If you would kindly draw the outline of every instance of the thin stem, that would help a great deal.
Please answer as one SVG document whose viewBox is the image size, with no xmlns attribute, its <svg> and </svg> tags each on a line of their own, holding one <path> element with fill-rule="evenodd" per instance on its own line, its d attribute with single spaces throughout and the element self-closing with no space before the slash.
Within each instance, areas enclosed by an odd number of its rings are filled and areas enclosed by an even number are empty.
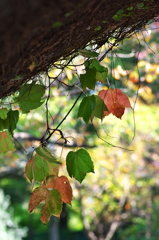
<svg viewBox="0 0 159 240">
<path fill-rule="evenodd" d="M 82 91 L 79 95 L 70 109 L 62 120 L 58 125 L 49 135 L 44 141 L 47 142 L 51 137 L 58 129 L 62 124 L 68 116 L 75 106 L 79 99 L 83 93 Z"/>
</svg>

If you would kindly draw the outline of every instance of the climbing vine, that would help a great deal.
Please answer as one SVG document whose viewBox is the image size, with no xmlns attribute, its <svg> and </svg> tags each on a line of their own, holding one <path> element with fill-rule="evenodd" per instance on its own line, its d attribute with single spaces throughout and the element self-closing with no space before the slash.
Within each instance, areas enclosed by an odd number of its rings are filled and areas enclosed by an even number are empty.
<svg viewBox="0 0 159 240">
<path fill-rule="evenodd" d="M 7 103 L 7 107 L 5 100 L 1 102 L 0 117 L 0 152 L 15 151 L 14 140 L 14 131 L 18 123 L 20 113 L 21 114 L 26 114 L 44 104 L 46 111 L 46 127 L 45 134 L 41 137 L 38 147 L 34 149 L 31 159 L 27 163 L 25 169 L 25 173 L 28 180 L 33 184 L 37 182 L 40 186 L 34 188 L 29 203 L 29 211 L 31 212 L 42 202 L 41 217 L 41 221 L 45 224 L 48 222 L 51 215 L 60 216 L 62 209 L 62 203 L 66 203 L 71 204 L 72 198 L 72 190 L 67 176 L 59 176 L 59 168 L 61 164 L 61 159 L 56 158 L 49 147 L 49 142 L 53 135 L 58 132 L 63 142 L 63 146 L 67 145 L 68 141 L 67 138 L 61 129 L 61 126 L 77 103 L 80 102 L 77 114 L 77 118 L 82 118 L 85 123 L 93 122 L 95 118 L 99 118 L 101 121 L 110 114 L 112 114 L 118 118 L 122 118 L 125 108 L 132 108 L 129 99 L 120 89 L 111 87 L 108 78 L 108 68 L 101 64 L 99 58 L 99 52 L 94 51 L 86 48 L 79 51 L 76 55 L 81 55 L 85 61 L 80 65 L 84 67 L 81 74 L 76 73 L 78 80 L 74 85 L 69 85 L 64 82 L 61 77 L 64 73 L 65 69 L 72 66 L 76 68 L 77 66 L 73 63 L 73 59 L 65 64 L 66 63 L 59 62 L 55 64 L 58 69 L 60 64 L 60 73 L 55 77 L 51 77 L 48 70 L 44 79 L 40 77 L 23 85 L 11 98 L 12 101 Z M 56 82 L 70 88 L 76 88 L 79 90 L 79 94 L 74 103 L 64 117 L 54 129 L 49 122 L 49 109 L 48 105 L 51 94 L 51 85 Z M 66 158 L 66 169 L 69 176 L 74 178 L 81 183 L 89 172 L 94 173 L 94 166 L 92 158 L 86 149 L 77 147 L 77 150 L 68 152 Z M 96 89 L 97 84 L 100 83 L 101 89 L 100 90 Z M 35 64 L 29 67 L 34 68 Z"/>
</svg>

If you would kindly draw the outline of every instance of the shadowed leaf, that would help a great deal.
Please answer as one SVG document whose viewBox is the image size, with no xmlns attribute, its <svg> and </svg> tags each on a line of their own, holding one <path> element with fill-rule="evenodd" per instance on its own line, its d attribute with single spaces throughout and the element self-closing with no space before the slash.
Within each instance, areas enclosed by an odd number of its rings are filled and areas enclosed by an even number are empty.
<svg viewBox="0 0 159 240">
<path fill-rule="evenodd" d="M 0 119 L 0 130 L 4 131 L 2 130 L 6 129 L 11 133 L 13 133 L 13 131 L 16 127 L 17 123 L 19 119 L 19 112 L 18 110 L 12 111 L 14 110 L 10 110 L 7 114 L 7 118 L 3 119 Z"/>
<path fill-rule="evenodd" d="M 99 96 L 95 95 L 95 101 L 96 99 L 95 105 L 95 109 L 93 110 L 91 118 L 93 119 L 93 117 L 96 117 L 102 120 L 104 117 L 104 112 L 109 110 L 107 108 L 103 101 Z"/>
<path fill-rule="evenodd" d="M 90 70 L 90 68 L 86 68 L 86 72 L 87 73 L 83 74 L 80 75 L 80 79 L 81 85 L 83 89 L 88 88 L 94 90 L 96 82 L 96 70 L 95 68 L 91 68 Z"/>
<path fill-rule="evenodd" d="M 41 101 L 41 99 L 45 92 L 45 87 L 43 85 L 35 84 L 35 82 L 31 83 L 33 84 L 26 84 L 21 87 L 19 91 L 19 95 L 17 99 L 16 99 L 18 102 L 21 109 L 23 113 L 27 113 L 31 110 L 37 108 L 42 105 L 43 101 Z"/>
<path fill-rule="evenodd" d="M 94 111 L 95 105 L 95 96 L 93 95 L 91 96 L 90 96 L 83 98 L 82 102 L 81 102 L 78 110 L 78 114 L 77 117 L 82 117 L 86 124 L 88 123 L 91 116 L 93 109 Z"/>
</svg>

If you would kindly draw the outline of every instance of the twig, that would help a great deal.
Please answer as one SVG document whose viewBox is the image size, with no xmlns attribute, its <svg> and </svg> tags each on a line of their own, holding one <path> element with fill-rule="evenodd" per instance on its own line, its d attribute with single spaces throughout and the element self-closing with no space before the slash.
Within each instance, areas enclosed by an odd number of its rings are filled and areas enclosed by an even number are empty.
<svg viewBox="0 0 159 240">
<path fill-rule="evenodd" d="M 42 145 L 45 141 L 46 143 L 57 130 L 58 132 L 58 129 L 62 124 L 73 109 L 81 96 L 83 93 L 82 91 L 77 98 L 72 106 L 65 116 L 55 129 L 50 133 L 49 132 L 49 136 L 45 139 L 42 138 L 41 141 Z"/>
</svg>

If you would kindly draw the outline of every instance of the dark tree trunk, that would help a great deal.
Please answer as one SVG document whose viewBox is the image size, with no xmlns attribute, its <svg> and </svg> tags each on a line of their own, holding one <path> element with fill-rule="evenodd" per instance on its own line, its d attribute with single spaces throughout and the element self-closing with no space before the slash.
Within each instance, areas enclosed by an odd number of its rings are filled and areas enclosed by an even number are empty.
<svg viewBox="0 0 159 240">
<path fill-rule="evenodd" d="M 50 223 L 48 224 L 50 224 L 49 231 L 49 240 L 59 240 L 59 223 L 58 219 L 54 216 L 53 215 L 50 219 Z"/>
<path fill-rule="evenodd" d="M 50 1 L 40 0 L 0 0 L 0 73 L 0 98 L 4 97 L 14 92 L 25 82 L 31 78 L 37 76 L 40 72 L 45 71 L 56 61 L 61 58 L 65 58 L 80 48 L 82 48 L 89 42 L 93 40 L 100 46 L 105 43 L 110 36 L 114 33 L 118 33 L 119 40 L 129 36 L 135 31 L 144 26 L 147 21 L 157 16 L 159 9 L 159 4 L 158 0 L 143 1 L 144 7 L 137 4 L 142 2 L 139 0 L 99 0 L 55 0 Z M 118 21 L 114 20 L 113 17 L 119 10 L 123 9 L 127 15 L 129 7 L 133 7 L 133 15 L 124 17 Z M 94 30 L 98 25 L 101 29 Z"/>
</svg>

